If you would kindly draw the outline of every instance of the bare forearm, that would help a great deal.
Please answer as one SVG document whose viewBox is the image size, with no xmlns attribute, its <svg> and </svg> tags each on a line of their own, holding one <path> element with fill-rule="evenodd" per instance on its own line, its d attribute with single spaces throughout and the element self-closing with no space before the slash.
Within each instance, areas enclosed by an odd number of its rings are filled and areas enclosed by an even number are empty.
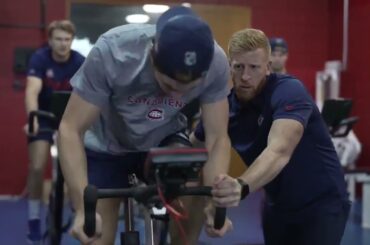
<svg viewBox="0 0 370 245">
<path fill-rule="evenodd" d="M 70 130 L 65 125 L 61 124 L 59 129 L 58 144 L 61 166 L 64 177 L 67 185 L 69 189 L 70 197 L 76 212 L 83 212 L 83 189 L 87 186 L 88 182 L 87 177 L 87 171 L 86 156 L 81 136 L 77 133 Z"/>
<path fill-rule="evenodd" d="M 219 174 L 223 174 L 228 172 L 229 168 L 230 154 L 230 142 L 228 137 L 224 137 L 215 141 L 214 145 L 206 145 L 207 149 L 209 153 L 209 158 L 205 165 L 203 169 L 204 177 L 204 185 L 212 186 L 215 179 Z"/>
<path fill-rule="evenodd" d="M 38 94 L 32 91 L 27 91 L 26 89 L 25 98 L 25 107 L 27 115 L 32 111 L 37 110 L 38 110 Z"/>
<path fill-rule="evenodd" d="M 289 157 L 280 155 L 273 152 L 266 148 L 262 153 L 244 173 L 239 177 L 242 179 L 249 185 L 250 192 L 256 191 L 264 186 L 274 179 L 281 171 L 289 161 Z"/>
<path fill-rule="evenodd" d="M 27 77 L 27 84 L 25 92 L 25 103 L 26 113 L 28 114 L 31 112 L 29 111 L 38 110 L 38 97 L 42 89 L 42 82 L 40 78 L 34 77 L 30 76 L 32 77 Z"/>
</svg>

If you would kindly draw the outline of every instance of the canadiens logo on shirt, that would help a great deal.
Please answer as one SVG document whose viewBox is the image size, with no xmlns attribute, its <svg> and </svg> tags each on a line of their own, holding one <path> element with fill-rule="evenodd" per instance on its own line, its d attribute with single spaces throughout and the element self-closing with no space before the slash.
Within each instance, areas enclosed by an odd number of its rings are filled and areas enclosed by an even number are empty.
<svg viewBox="0 0 370 245">
<path fill-rule="evenodd" d="M 46 77 L 49 78 L 53 78 L 54 76 L 53 70 L 51 69 L 47 69 L 46 72 Z"/>
<path fill-rule="evenodd" d="M 164 119 L 164 110 L 160 108 L 154 108 L 149 111 L 147 115 L 147 119 L 151 120 L 152 121 L 160 121 Z"/>
</svg>

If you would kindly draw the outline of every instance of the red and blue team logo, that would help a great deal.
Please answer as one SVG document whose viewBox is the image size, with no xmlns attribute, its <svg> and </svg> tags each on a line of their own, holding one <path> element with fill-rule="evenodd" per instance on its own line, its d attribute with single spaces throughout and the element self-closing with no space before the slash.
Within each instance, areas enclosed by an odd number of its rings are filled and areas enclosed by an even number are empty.
<svg viewBox="0 0 370 245">
<path fill-rule="evenodd" d="M 147 115 L 147 118 L 152 121 L 160 121 L 164 119 L 164 110 L 160 108 L 155 108 L 151 110 L 150 110 Z"/>
<path fill-rule="evenodd" d="M 294 105 L 286 105 L 285 107 L 285 111 L 293 111 L 291 110 L 295 109 Z"/>
</svg>

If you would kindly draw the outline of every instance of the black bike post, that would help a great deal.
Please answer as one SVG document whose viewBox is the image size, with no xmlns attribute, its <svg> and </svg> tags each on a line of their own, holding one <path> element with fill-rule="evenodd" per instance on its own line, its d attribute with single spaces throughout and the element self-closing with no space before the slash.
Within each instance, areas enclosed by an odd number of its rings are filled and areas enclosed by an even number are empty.
<svg viewBox="0 0 370 245">
<path fill-rule="evenodd" d="M 59 160 L 57 160 L 57 177 L 55 185 L 55 197 L 57 201 L 56 200 L 55 207 L 55 226 L 57 233 L 57 240 L 59 245 L 61 241 L 61 236 L 63 232 L 63 226 L 62 228 L 63 221 L 63 217 L 64 197 L 64 177 L 62 173 L 60 165 Z"/>
<path fill-rule="evenodd" d="M 52 245 L 60 245 L 61 243 L 62 235 L 65 230 L 63 226 L 64 194 L 64 177 L 61 170 L 60 163 L 58 155 L 53 157 L 53 171 L 55 171 L 53 174 L 53 189 L 51 197 L 50 210 L 50 217 L 51 215 L 50 224 L 50 241 Z M 63 114 L 69 98 L 71 93 L 68 91 L 54 91 L 52 97 L 50 107 L 51 112 L 54 116 L 53 125 L 53 130 L 57 131 L 59 123 Z M 67 223 L 68 228 L 69 223 Z"/>
<path fill-rule="evenodd" d="M 53 245 L 60 245 L 62 237 L 63 229 L 63 217 L 64 195 L 64 177 L 62 173 L 58 159 L 55 159 L 57 167 L 56 174 L 56 179 L 53 187 L 53 192 L 51 196 L 50 205 L 49 221 L 50 237 L 50 243 Z"/>
<path fill-rule="evenodd" d="M 135 231 L 134 224 L 133 200 L 134 199 L 129 198 L 125 198 L 124 201 L 125 222 L 125 231 L 120 233 L 121 243 L 123 245 L 139 245 L 140 243 L 139 232 Z"/>
</svg>

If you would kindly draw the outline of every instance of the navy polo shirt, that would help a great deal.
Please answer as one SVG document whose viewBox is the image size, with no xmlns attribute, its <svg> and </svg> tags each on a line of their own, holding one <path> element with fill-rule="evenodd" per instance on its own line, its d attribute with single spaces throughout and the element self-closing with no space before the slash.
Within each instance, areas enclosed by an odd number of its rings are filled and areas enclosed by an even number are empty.
<svg viewBox="0 0 370 245">
<path fill-rule="evenodd" d="M 70 84 L 70 80 L 83 63 L 85 58 L 79 53 L 77 51 L 71 50 L 71 54 L 69 59 L 65 62 L 56 62 L 52 57 L 52 49 L 48 46 L 39 49 L 33 54 L 29 62 L 28 67 L 28 76 L 34 76 L 40 78 L 42 81 L 42 88 L 39 95 L 38 100 L 40 110 L 49 110 L 51 95 L 53 91 L 71 91 L 72 89 Z"/>
<path fill-rule="evenodd" d="M 228 97 L 230 110 L 228 131 L 232 145 L 247 165 L 251 165 L 267 146 L 268 135 L 273 121 L 277 119 L 292 119 L 301 123 L 304 127 L 304 133 L 289 162 L 276 178 L 264 187 L 267 194 L 269 207 L 279 215 L 295 219 L 308 216 L 321 211 L 328 212 L 338 212 L 347 201 L 348 197 L 342 169 L 327 128 L 315 103 L 300 81 L 288 75 L 271 74 L 267 79 L 266 85 L 260 94 L 251 101 L 242 106 L 239 102 L 233 90 Z M 204 140 L 204 131 L 201 123 L 195 128 L 195 136 L 200 140 Z"/>
</svg>

